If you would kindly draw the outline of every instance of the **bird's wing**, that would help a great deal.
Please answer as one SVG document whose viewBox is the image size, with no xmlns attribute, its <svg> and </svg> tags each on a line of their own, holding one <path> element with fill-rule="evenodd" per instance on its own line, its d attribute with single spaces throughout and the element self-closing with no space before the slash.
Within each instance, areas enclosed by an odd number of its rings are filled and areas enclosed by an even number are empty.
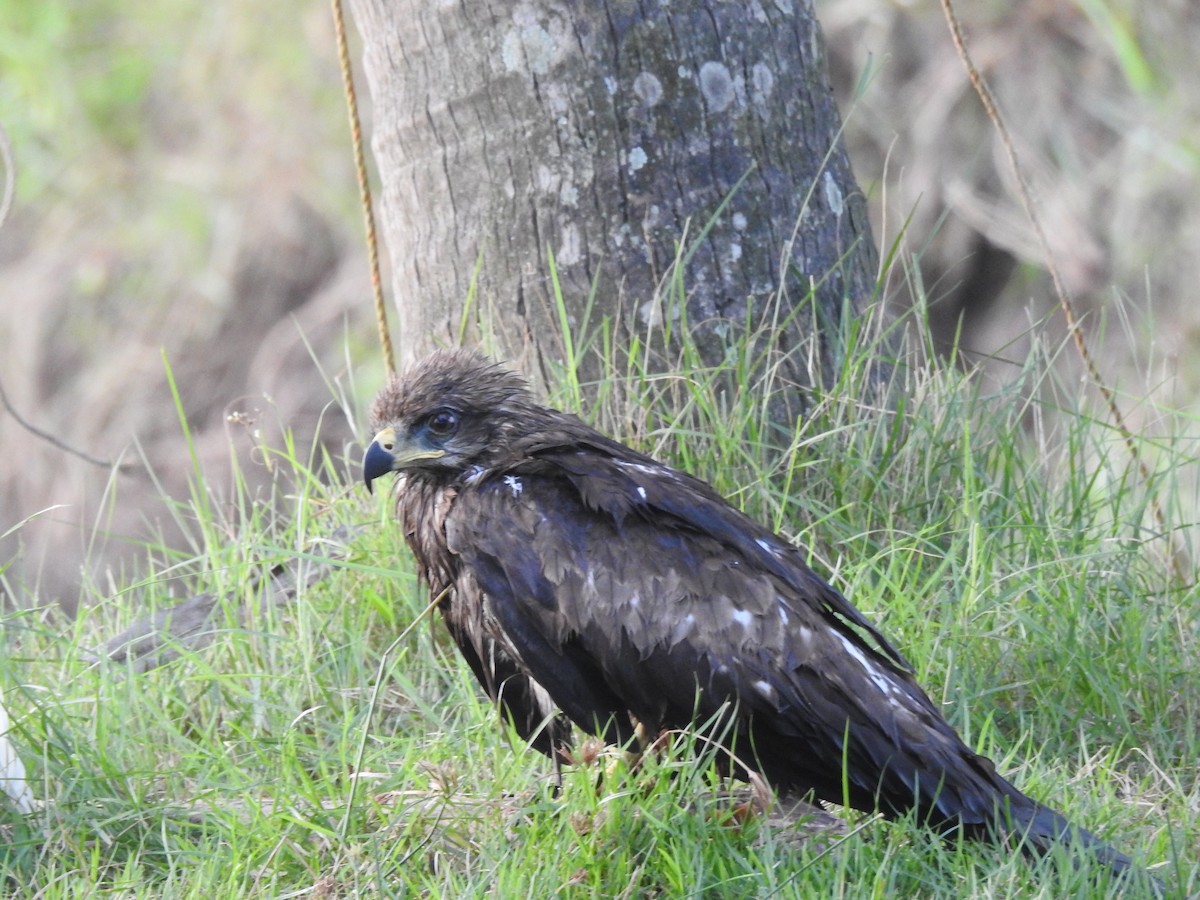
<svg viewBox="0 0 1200 900">
<path fill-rule="evenodd" d="M 774 576 L 804 600 L 843 620 L 858 639 L 864 639 L 892 663 L 911 672 L 911 666 L 898 651 L 846 598 L 817 575 L 806 563 L 800 549 L 738 511 L 706 483 L 639 454 L 634 454 L 622 445 L 600 436 L 601 440 L 584 450 L 554 452 L 552 463 L 564 473 L 589 507 L 622 520 L 631 510 L 652 515 L 658 521 L 703 533 L 734 549 L 761 570 Z"/>
<path fill-rule="evenodd" d="M 472 672 L 489 697 L 498 705 L 500 711 L 527 744 L 548 757 L 557 758 L 559 753 L 571 747 L 571 724 L 558 711 L 558 705 L 503 646 L 498 646 L 494 640 L 469 628 L 456 615 L 444 613 L 443 621 Z M 462 605 L 477 601 L 463 599 L 462 592 L 478 594 L 478 586 L 469 577 L 467 582 L 456 587 L 450 603 Z"/>
<path fill-rule="evenodd" d="M 779 787 L 813 789 L 826 799 L 899 813 L 916 806 L 937 817 L 980 804 L 979 817 L 990 816 L 991 796 L 957 796 L 964 781 L 986 774 L 909 675 L 900 657 L 860 614 L 800 561 L 798 552 L 726 505 L 701 483 L 646 460 L 586 459 L 583 452 L 566 461 L 546 459 L 482 481 L 460 495 L 446 528 L 449 545 L 476 577 L 513 652 L 570 717 L 586 729 L 626 738 L 629 714 L 651 727 L 676 727 L 729 715 L 742 753 L 750 754 Z M 870 645 L 855 628 L 865 627 L 881 648 Z"/>
</svg>

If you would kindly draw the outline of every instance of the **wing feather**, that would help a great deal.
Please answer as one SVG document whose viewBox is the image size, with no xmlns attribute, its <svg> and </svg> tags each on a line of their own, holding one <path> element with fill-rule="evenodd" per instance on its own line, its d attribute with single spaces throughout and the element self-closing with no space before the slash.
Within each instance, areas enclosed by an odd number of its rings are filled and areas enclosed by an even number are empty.
<svg viewBox="0 0 1200 900">
<path fill-rule="evenodd" d="M 859 637 L 868 636 L 876 649 L 899 667 L 912 671 L 911 665 L 881 632 L 838 592 L 812 571 L 797 548 L 730 506 L 717 492 L 704 482 L 637 454 L 629 459 L 629 451 L 620 444 L 604 440 L 588 451 L 556 452 L 545 456 L 571 478 L 573 485 L 590 507 L 609 514 L 620 522 L 631 510 L 655 516 L 654 521 L 692 529 L 708 535 L 736 550 L 754 565 L 784 581 L 798 594 L 819 605 L 854 627 Z M 623 449 L 627 455 L 613 453 Z"/>
<path fill-rule="evenodd" d="M 485 601 L 487 618 L 498 627 L 488 636 L 502 646 L 504 654 L 518 660 L 531 677 L 577 725 L 614 743 L 623 743 L 632 737 L 633 729 L 626 705 L 609 687 L 593 656 L 580 645 L 563 615 L 560 593 L 547 573 L 562 570 L 562 547 L 552 550 L 535 537 L 537 523 L 528 515 L 529 507 L 513 508 L 502 492 L 509 487 L 503 484 L 501 491 L 485 487 L 461 496 L 445 525 L 450 552 L 460 555 L 472 578 L 478 583 Z"/>
<path fill-rule="evenodd" d="M 614 460 L 605 468 L 577 453 L 560 470 L 541 464 L 480 481 L 474 490 L 461 494 L 447 523 L 449 547 L 476 576 L 510 651 L 574 721 L 587 730 L 625 741 L 632 735 L 629 716 L 657 730 L 730 715 L 734 740 L 750 745 L 760 768 L 779 788 L 811 791 L 836 802 L 844 801 L 843 762 L 849 763 L 851 803 L 901 813 L 915 805 L 936 818 L 939 809 L 963 809 L 958 797 L 948 797 L 939 783 L 921 783 L 917 773 L 952 769 L 954 785 L 975 777 L 973 759 L 905 668 L 903 658 L 881 639 L 878 650 L 850 622 L 878 634 L 853 607 L 805 566 L 795 548 L 750 522 L 678 472 L 639 461 L 623 470 Z M 607 488 L 596 487 L 601 475 L 612 475 Z"/>
</svg>

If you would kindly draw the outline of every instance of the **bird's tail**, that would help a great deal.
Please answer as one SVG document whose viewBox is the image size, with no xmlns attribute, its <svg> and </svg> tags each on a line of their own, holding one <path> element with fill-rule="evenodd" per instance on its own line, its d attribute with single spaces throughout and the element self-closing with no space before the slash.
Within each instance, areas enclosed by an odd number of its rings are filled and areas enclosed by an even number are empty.
<svg viewBox="0 0 1200 900">
<path fill-rule="evenodd" d="M 1128 857 L 1088 831 L 1072 823 L 1059 813 L 1039 803 L 1005 782 L 1005 809 L 1001 811 L 997 828 L 1002 834 L 996 835 L 1019 845 L 1024 851 L 1037 856 L 1047 855 L 1055 846 L 1068 848 L 1077 861 L 1094 860 L 1107 866 L 1128 882 L 1144 884 L 1156 895 L 1162 895 L 1164 888 L 1162 882 L 1136 864 Z"/>
</svg>

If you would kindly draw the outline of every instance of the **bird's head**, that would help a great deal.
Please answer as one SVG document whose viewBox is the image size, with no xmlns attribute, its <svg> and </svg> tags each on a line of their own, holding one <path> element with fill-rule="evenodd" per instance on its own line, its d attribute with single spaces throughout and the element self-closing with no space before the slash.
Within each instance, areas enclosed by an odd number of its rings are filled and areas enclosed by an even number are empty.
<svg viewBox="0 0 1200 900">
<path fill-rule="evenodd" d="M 402 375 L 392 377 L 374 401 L 371 414 L 375 435 L 363 459 L 363 478 L 370 491 L 374 479 L 393 471 L 420 473 L 433 478 L 450 478 L 474 466 L 485 466 L 508 446 L 518 421 L 528 420 L 528 412 L 539 409 L 531 403 L 526 386 L 520 377 L 472 351 L 441 350 L 423 359 Z"/>
</svg>

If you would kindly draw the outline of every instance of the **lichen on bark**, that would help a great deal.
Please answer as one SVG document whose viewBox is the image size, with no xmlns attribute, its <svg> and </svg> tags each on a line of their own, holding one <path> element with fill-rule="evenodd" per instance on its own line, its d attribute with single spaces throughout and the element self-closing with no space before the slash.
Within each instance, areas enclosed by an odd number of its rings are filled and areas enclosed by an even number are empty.
<svg viewBox="0 0 1200 900">
<path fill-rule="evenodd" d="M 684 311 L 656 301 L 656 290 L 687 241 L 687 317 L 706 355 L 718 358 L 733 331 L 764 312 L 772 298 L 803 304 L 813 286 L 823 326 L 835 331 L 844 309 L 859 310 L 872 291 L 877 263 L 863 201 L 837 137 L 840 121 L 827 81 L 821 38 L 808 2 L 696 3 L 548 0 L 475 5 L 354 0 L 375 111 L 374 147 L 380 170 L 386 230 L 402 317 L 401 345 L 411 352 L 451 339 L 476 270 L 479 296 L 500 313 L 491 321 L 508 356 L 539 362 L 558 351 L 548 257 L 552 254 L 569 310 L 577 315 L 595 283 L 602 312 L 620 316 L 623 327 L 640 331 Z M 771 340 L 785 350 L 818 324 L 803 314 Z M 830 347 L 821 364 L 833 367 L 837 353 Z"/>
</svg>

